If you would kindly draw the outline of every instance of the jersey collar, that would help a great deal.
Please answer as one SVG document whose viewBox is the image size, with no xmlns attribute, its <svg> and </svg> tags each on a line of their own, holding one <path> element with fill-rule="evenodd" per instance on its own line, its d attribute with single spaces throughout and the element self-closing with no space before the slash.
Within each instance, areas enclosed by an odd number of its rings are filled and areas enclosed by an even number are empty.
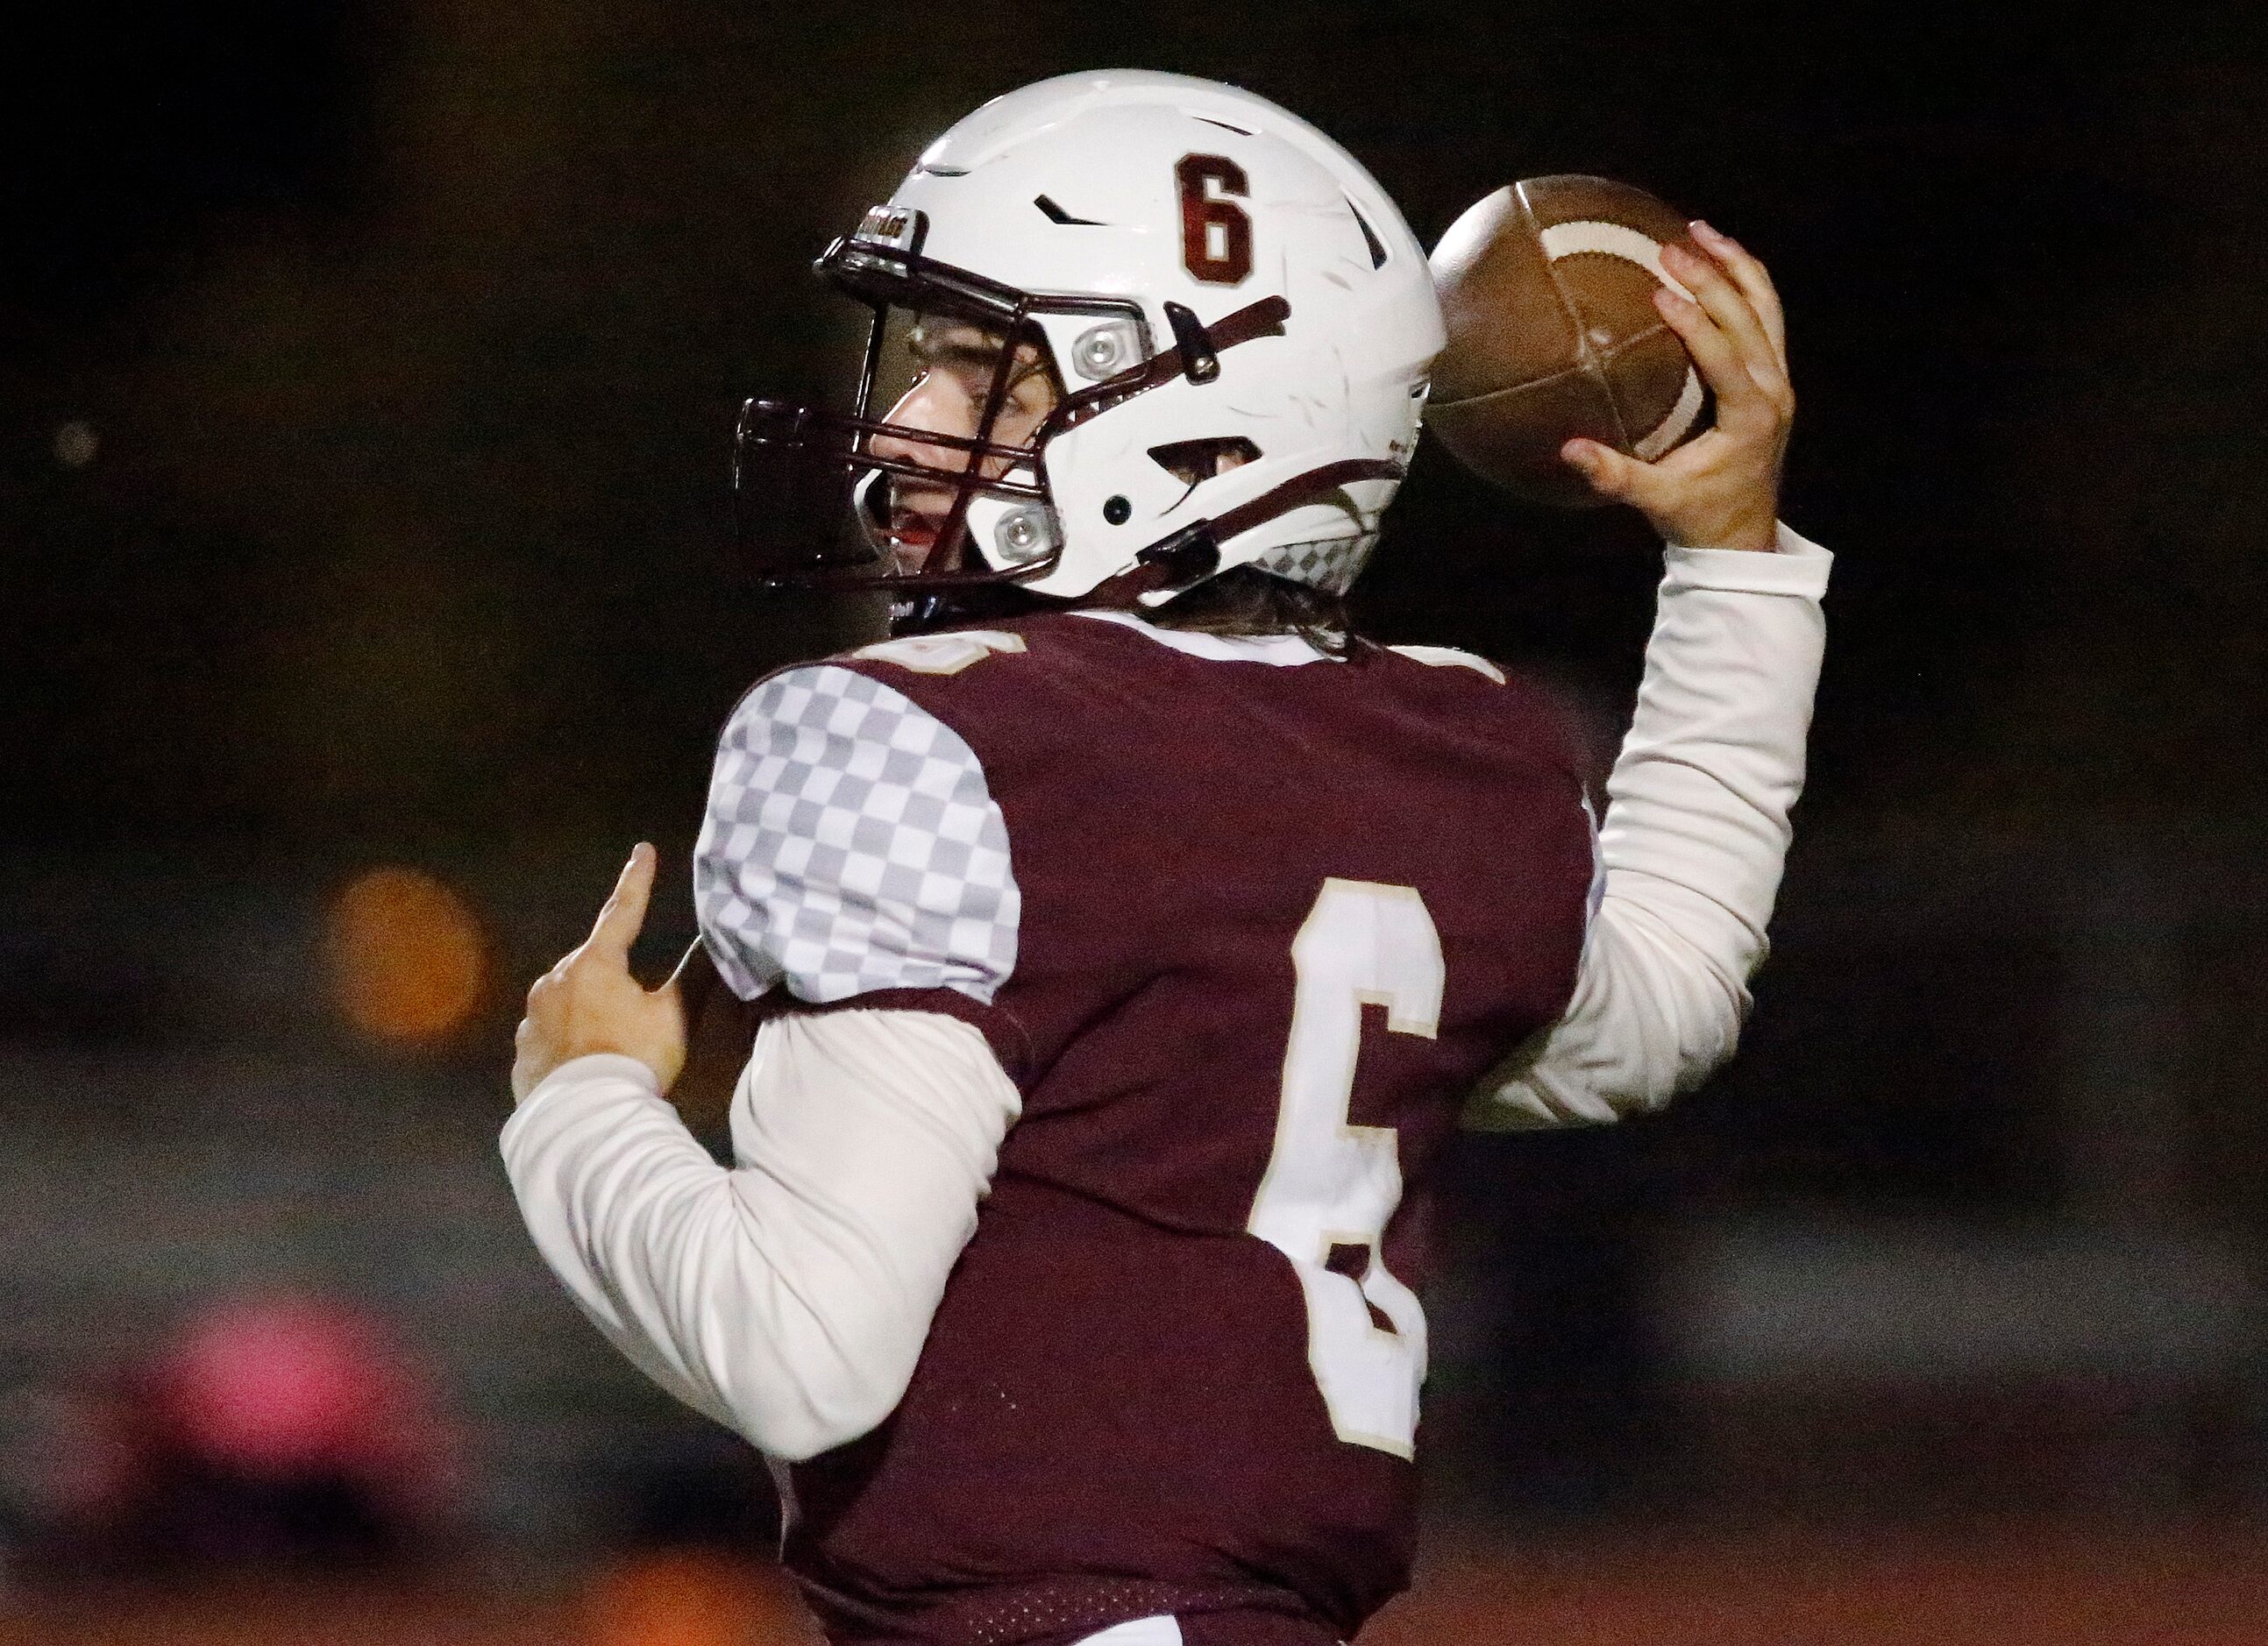
<svg viewBox="0 0 2268 1646">
<path fill-rule="evenodd" d="M 1103 609 L 1080 609 L 1071 615 L 1117 624 L 1133 630 L 1162 645 L 1190 656 L 1214 661 L 1256 662 L 1276 666 L 1293 666 L 1321 661 L 1336 661 L 1297 634 L 1235 636 L 1161 628 L 1128 612 Z"/>
</svg>

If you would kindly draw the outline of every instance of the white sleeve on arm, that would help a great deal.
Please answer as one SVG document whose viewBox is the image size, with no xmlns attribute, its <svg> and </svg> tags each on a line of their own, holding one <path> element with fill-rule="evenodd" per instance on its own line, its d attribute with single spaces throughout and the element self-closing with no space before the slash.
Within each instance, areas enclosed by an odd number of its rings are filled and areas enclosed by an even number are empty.
<svg viewBox="0 0 2268 1646">
<path fill-rule="evenodd" d="M 732 1107 L 736 1168 L 717 1166 L 634 1060 L 598 1055 L 565 1064 L 536 1087 L 504 1129 L 503 1154 L 525 1218 L 545 1259 L 604 1334 L 657 1383 L 775 1457 L 795 1460 L 854 1439 L 883 1421 L 904 1392 L 950 1270 L 969 1236 L 1020 1098 L 981 1029 L 964 1018 L 985 1013 L 1014 965 L 1019 904 L 1004 820 L 973 751 L 949 727 L 902 694 L 853 669 L 821 664 L 787 670 L 760 683 L 736 709 L 721 739 L 693 872 L 702 935 L 722 977 L 745 1000 L 777 988 L 806 1003 L 839 1003 L 873 990 L 918 991 L 938 1005 L 780 1015 L 763 1025 Z"/>
<path fill-rule="evenodd" d="M 1789 815 L 1804 783 L 1806 741 L 1825 636 L 1821 606 L 1832 556 L 1781 525 L 1777 553 L 1669 548 L 1636 714 L 1609 782 L 1609 805 L 1598 841 L 1604 889 L 1590 925 L 1573 994 L 1565 1016 L 1484 1081 L 1466 1113 L 1467 1125 L 1514 1129 L 1610 1120 L 1656 1106 L 1697 1083 L 1733 1052 L 1749 1000 L 1746 981 L 1766 952 L 1766 933 L 1791 834 Z"/>
<path fill-rule="evenodd" d="M 1020 1113 L 1020 1098 L 978 1029 L 947 1016 L 915 1010 L 851 1010 L 779 1017 L 764 1025 L 733 1106 L 735 1169 L 721 1168 L 688 1133 L 644 1064 L 625 1056 L 593 1055 L 565 1063 L 534 1088 L 504 1128 L 501 1151 L 525 1220 L 542 1256 L 601 1333 L 658 1385 L 775 1457 L 795 1461 L 852 1440 L 880 1423 L 904 1393 L 950 1270 L 974 1229 L 1003 1135 Z"/>
</svg>

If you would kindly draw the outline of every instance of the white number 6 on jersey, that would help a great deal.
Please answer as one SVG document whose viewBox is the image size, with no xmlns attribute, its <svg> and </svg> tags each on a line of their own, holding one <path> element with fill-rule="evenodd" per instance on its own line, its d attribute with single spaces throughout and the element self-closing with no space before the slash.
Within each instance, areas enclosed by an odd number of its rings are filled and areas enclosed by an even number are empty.
<svg viewBox="0 0 2268 1646">
<path fill-rule="evenodd" d="M 1426 1357 L 1425 1318 L 1416 1296 L 1386 1269 L 1379 1246 L 1381 1233 L 1402 1194 L 1396 1134 L 1390 1128 L 1348 1123 L 1366 1003 L 1386 1007 L 1388 1032 L 1434 1037 L 1445 981 L 1439 933 L 1418 893 L 1411 887 L 1328 878 L 1292 945 L 1296 988 L 1275 1144 L 1247 1229 L 1289 1258 L 1304 1290 L 1309 1328 L 1309 1363 L 1340 1440 L 1411 1457 Z M 1332 1265 L 1334 1248 L 1356 1248 L 1349 1274 Z M 1375 1324 L 1373 1308 L 1392 1329 Z"/>
</svg>

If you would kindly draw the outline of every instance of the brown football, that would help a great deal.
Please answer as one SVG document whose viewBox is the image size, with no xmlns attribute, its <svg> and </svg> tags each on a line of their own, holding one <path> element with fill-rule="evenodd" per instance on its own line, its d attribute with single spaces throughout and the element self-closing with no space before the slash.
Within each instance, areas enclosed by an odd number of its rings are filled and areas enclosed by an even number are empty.
<svg viewBox="0 0 2268 1646">
<path fill-rule="evenodd" d="M 1484 478 L 1531 501 L 1583 507 L 1599 501 L 1557 453 L 1567 439 L 1584 436 L 1641 459 L 1656 459 L 1707 427 L 1710 398 L 1680 339 L 1662 320 L 1651 298 L 1657 283 L 1675 285 L 1660 266 L 1660 246 L 1673 241 L 1697 254 L 1683 215 L 1643 190 L 1595 176 L 1562 175 L 1528 180 L 1498 190 L 1473 205 L 1445 233 L 1430 259 L 1447 325 L 1447 343 L 1436 366 L 1425 423 L 1458 458 Z"/>
</svg>

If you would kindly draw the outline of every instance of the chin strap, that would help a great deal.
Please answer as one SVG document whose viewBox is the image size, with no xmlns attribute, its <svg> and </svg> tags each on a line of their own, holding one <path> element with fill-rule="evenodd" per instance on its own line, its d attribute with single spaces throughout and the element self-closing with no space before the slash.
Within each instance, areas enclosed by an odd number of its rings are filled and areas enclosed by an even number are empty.
<svg viewBox="0 0 2268 1646">
<path fill-rule="evenodd" d="M 1099 584 L 1081 603 L 1133 607 L 1140 597 L 1194 584 L 1219 568 L 1222 543 L 1261 524 L 1356 481 L 1403 478 L 1406 466 L 1392 459 L 1346 459 L 1299 474 L 1216 517 L 1195 523 L 1138 552 L 1135 565 Z M 1220 352 L 1256 338 L 1282 335 L 1292 308 L 1286 298 L 1276 294 L 1258 300 L 1205 327 L 1187 306 L 1170 302 L 1164 306 L 1175 339 L 1174 346 L 1064 400 L 1052 415 L 1036 444 L 1124 400 L 1182 378 L 1200 387 L 1219 380 Z"/>
<path fill-rule="evenodd" d="M 1222 542 L 1351 483 L 1366 480 L 1401 480 L 1407 473 L 1403 463 L 1384 459 L 1344 459 L 1298 474 L 1218 516 L 1195 523 L 1138 552 L 1135 566 L 1099 584 L 1080 603 L 1132 608 L 1142 596 L 1191 584 L 1213 573 L 1219 567 Z"/>
<path fill-rule="evenodd" d="M 1198 323 L 1191 312 L 1176 303 L 1166 305 L 1176 343 L 1121 373 L 1067 397 L 1052 414 L 1034 443 L 1043 445 L 1046 439 L 1131 396 L 1182 378 L 1201 386 L 1219 379 L 1220 351 L 1261 337 L 1281 335 L 1292 308 L 1286 298 L 1276 294 L 1233 312 L 1208 327 Z"/>
</svg>

